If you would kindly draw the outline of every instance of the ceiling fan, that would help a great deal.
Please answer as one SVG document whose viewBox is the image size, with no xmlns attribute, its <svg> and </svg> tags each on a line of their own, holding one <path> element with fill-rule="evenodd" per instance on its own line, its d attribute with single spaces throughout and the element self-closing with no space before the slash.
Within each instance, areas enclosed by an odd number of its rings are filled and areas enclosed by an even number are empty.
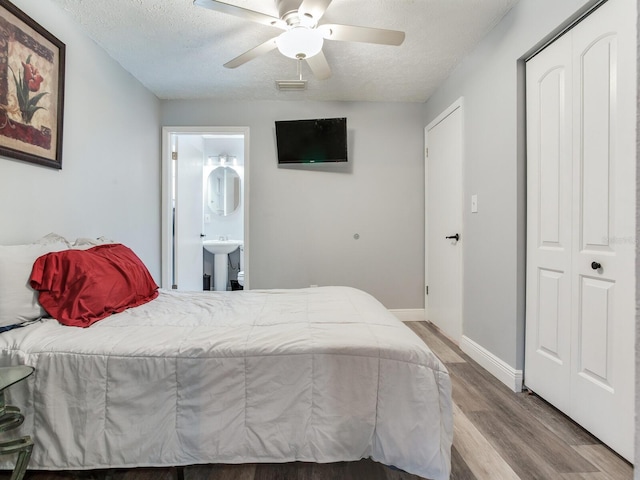
<svg viewBox="0 0 640 480">
<path fill-rule="evenodd" d="M 193 0 L 194 5 L 245 19 L 284 30 L 281 34 L 270 39 L 224 64 L 228 68 L 235 68 L 261 55 L 277 48 L 283 55 L 300 61 L 305 60 L 316 78 L 321 80 L 330 77 L 331 70 L 322 50 L 324 40 L 361 42 L 388 45 L 400 45 L 404 41 L 405 33 L 401 31 L 339 24 L 318 24 L 332 0 L 275 0 L 279 17 L 269 15 L 216 0 Z"/>
</svg>

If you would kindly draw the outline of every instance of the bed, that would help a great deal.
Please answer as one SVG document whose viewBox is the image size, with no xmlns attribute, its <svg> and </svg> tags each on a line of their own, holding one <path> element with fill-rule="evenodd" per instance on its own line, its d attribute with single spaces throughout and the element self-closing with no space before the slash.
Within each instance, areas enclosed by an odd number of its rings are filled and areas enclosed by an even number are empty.
<svg viewBox="0 0 640 480">
<path fill-rule="evenodd" d="M 196 464 L 306 461 L 328 462 L 372 459 L 433 480 L 449 479 L 453 429 L 450 379 L 444 366 L 415 333 L 399 321 L 371 295 L 350 287 L 322 287 L 296 290 L 259 290 L 228 292 L 180 292 L 159 290 L 151 301 L 102 318 L 86 328 L 65 325 L 50 317 L 0 333 L 0 366 L 23 364 L 35 366 L 36 373 L 7 392 L 11 403 L 20 407 L 26 418 L 20 433 L 36 440 L 29 469 L 62 470 L 192 465 Z"/>
</svg>

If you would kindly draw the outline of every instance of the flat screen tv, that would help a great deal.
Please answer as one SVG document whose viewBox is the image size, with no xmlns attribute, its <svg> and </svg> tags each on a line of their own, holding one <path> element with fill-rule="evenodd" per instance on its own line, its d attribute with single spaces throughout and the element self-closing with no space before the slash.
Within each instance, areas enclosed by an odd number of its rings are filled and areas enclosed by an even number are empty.
<svg viewBox="0 0 640 480">
<path fill-rule="evenodd" d="M 317 163 L 332 162 L 348 162 L 347 147 L 347 123 L 346 118 L 327 118 L 325 119 L 293 120 L 275 122 L 278 163 L 283 164 Z"/>
</svg>

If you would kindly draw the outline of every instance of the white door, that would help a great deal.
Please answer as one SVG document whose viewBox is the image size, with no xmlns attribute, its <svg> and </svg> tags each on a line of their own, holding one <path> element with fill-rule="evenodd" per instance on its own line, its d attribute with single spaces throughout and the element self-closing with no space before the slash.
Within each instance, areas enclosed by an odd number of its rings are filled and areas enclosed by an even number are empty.
<svg viewBox="0 0 640 480">
<path fill-rule="evenodd" d="M 611 0 L 576 28 L 574 34 L 574 70 L 582 73 L 574 79 L 574 116 L 582 120 L 574 126 L 574 185 L 580 185 L 582 189 L 574 189 L 574 229 L 573 322 L 572 329 L 578 335 L 573 340 L 572 357 L 575 373 L 571 383 L 573 416 L 627 459 L 633 461 L 634 377 L 635 255 L 636 125 L 636 40 L 635 21 L 636 17 L 636 0 Z M 601 268 L 592 269 L 593 262 L 601 264 Z"/>
<path fill-rule="evenodd" d="M 527 183 L 527 268 L 526 361 L 525 379 L 527 386 L 561 410 L 567 412 L 570 407 L 571 346 L 571 316 L 572 216 L 572 119 L 571 110 L 572 63 L 572 41 L 570 35 L 564 35 L 527 63 Z"/>
<path fill-rule="evenodd" d="M 426 189 L 425 222 L 426 231 L 425 276 L 427 287 L 425 299 L 426 319 L 434 324 L 447 336 L 455 342 L 460 342 L 462 335 L 462 246 L 463 242 L 462 221 L 462 170 L 463 148 L 463 106 L 461 98 L 425 128 L 425 143 L 427 147 L 427 153 L 425 169 L 425 185 Z"/>
<path fill-rule="evenodd" d="M 178 150 L 175 178 L 176 191 L 175 212 L 175 250 L 181 254 L 175 256 L 175 283 L 178 290 L 203 290 L 203 251 L 201 234 L 203 233 L 203 139 L 201 135 L 184 134 L 178 136 L 177 144 Z"/>
<path fill-rule="evenodd" d="M 558 407 L 627 459 L 633 461 L 634 390 L 635 228 L 635 23 L 636 9 L 634 0 L 610 0 L 527 64 L 528 154 L 528 238 L 526 360 L 525 381 L 527 386 Z"/>
</svg>

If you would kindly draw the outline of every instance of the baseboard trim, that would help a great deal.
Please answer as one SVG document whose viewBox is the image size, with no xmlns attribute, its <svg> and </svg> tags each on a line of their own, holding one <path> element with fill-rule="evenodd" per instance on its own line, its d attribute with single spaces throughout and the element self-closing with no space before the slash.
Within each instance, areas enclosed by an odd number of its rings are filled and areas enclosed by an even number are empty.
<svg viewBox="0 0 640 480">
<path fill-rule="evenodd" d="M 514 392 L 521 392 L 523 385 L 523 371 L 515 369 L 493 354 L 469 338 L 463 335 L 460 344 L 460 349 Z"/>
<path fill-rule="evenodd" d="M 395 315 L 398 319 L 404 322 L 415 321 L 425 321 L 425 312 L 424 308 L 421 309 L 390 309 L 389 311 Z"/>
</svg>

